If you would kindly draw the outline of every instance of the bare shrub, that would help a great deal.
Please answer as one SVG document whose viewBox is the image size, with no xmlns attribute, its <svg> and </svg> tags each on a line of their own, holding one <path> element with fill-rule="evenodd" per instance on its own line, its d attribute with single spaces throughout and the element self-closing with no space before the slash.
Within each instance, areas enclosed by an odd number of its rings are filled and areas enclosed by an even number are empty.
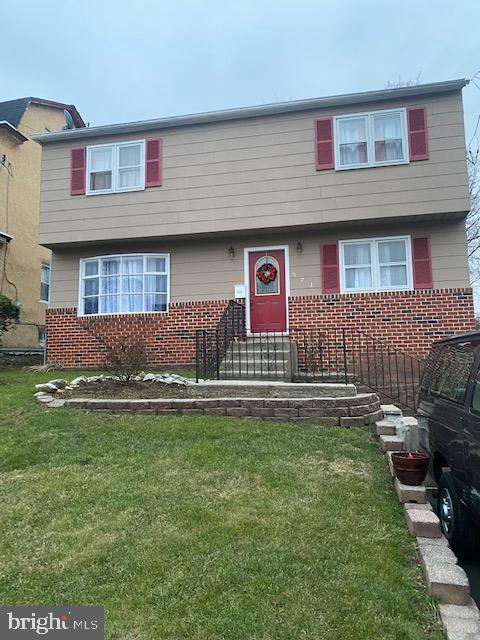
<svg viewBox="0 0 480 640">
<path fill-rule="evenodd" d="M 118 377 L 120 381 L 126 384 L 130 382 L 132 378 L 140 373 L 147 366 L 147 357 L 145 343 L 138 341 L 131 344 L 126 344 L 120 343 L 112 347 L 106 354 L 104 363 L 107 370 L 114 376 Z"/>
</svg>

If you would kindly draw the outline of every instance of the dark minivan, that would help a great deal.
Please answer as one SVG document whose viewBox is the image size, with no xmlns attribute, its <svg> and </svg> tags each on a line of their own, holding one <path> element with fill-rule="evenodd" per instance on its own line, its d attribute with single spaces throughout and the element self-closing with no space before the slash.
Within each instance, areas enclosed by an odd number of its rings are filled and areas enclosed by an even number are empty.
<svg viewBox="0 0 480 640">
<path fill-rule="evenodd" d="M 480 540 L 477 528 L 480 524 L 480 331 L 439 341 L 434 344 L 425 364 L 420 390 L 418 415 L 426 418 L 433 475 L 438 483 L 438 511 L 443 532 L 455 550 L 462 555 L 480 552 Z"/>
</svg>

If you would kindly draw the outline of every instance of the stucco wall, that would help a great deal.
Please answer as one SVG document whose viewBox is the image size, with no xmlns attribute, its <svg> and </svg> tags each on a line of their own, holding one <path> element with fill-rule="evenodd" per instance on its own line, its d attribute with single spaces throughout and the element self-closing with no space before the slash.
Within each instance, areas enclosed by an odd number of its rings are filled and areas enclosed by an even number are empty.
<svg viewBox="0 0 480 640">
<path fill-rule="evenodd" d="M 29 140 L 21 144 L 16 143 L 11 137 L 0 133 L 0 154 L 5 154 L 11 166 L 11 176 L 4 166 L 0 165 L 0 230 L 15 237 L 7 246 L 0 246 L 0 292 L 12 299 L 19 299 L 21 306 L 20 323 L 1 337 L 3 347 L 38 347 L 38 326 L 45 326 L 45 316 L 46 304 L 39 302 L 40 292 L 40 275 L 41 263 L 50 263 L 50 251 L 38 244 L 40 188 L 41 146 L 36 142 Z M 25 112 L 18 128 L 26 137 L 48 129 L 52 131 L 61 129 L 64 123 L 63 110 L 34 105 L 30 105 Z"/>
</svg>

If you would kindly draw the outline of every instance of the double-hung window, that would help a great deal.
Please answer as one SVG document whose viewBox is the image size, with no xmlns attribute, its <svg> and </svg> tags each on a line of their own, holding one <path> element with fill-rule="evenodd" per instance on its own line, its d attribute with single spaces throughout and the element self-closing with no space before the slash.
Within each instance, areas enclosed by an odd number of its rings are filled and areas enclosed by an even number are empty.
<svg viewBox="0 0 480 640">
<path fill-rule="evenodd" d="M 355 292 L 402 290 L 412 289 L 411 249 L 409 236 L 398 237 L 358 240 L 341 241 L 339 245 L 341 265 L 340 273 L 341 289 L 343 293 Z"/>
<path fill-rule="evenodd" d="M 124 313 L 157 312 L 164 312 L 168 311 L 169 291 L 169 254 L 127 254 L 100 257 L 86 259 L 81 261 L 80 270 L 80 292 L 79 311 L 81 315 L 98 315 Z"/>
<path fill-rule="evenodd" d="M 409 160 L 405 109 L 398 109 L 384 111 L 335 117 L 336 169 L 347 169 L 407 163 Z"/>
<path fill-rule="evenodd" d="M 100 145 L 87 147 L 87 195 L 102 194 L 127 191 L 141 190 L 145 189 L 145 144 L 144 140 L 107 145 Z"/>
<path fill-rule="evenodd" d="M 40 285 L 40 301 L 47 303 L 49 302 L 50 292 L 50 264 L 41 264 Z"/>
</svg>

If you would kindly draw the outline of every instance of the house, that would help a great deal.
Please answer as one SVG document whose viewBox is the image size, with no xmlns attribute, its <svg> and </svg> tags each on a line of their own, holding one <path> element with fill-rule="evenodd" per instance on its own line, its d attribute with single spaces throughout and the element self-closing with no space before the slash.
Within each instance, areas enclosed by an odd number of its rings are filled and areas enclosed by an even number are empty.
<svg viewBox="0 0 480 640">
<path fill-rule="evenodd" d="M 41 346 L 45 338 L 45 314 L 49 298 L 50 266 L 50 249 L 38 245 L 38 234 L 40 199 L 39 189 L 42 147 L 31 139 L 33 134 L 61 130 L 65 125 L 67 116 L 73 127 L 85 127 L 84 123 L 75 106 L 31 97 L 0 102 L 0 293 L 15 301 L 20 307 L 20 322 L 2 337 L 2 347 L 27 349 Z"/>
<path fill-rule="evenodd" d="M 285 333 L 298 328 L 355 326 L 410 354 L 424 355 L 434 339 L 474 329 L 473 301 L 469 281 L 464 221 L 469 205 L 461 90 L 468 81 L 457 80 L 407 87 L 43 134 L 34 137 L 43 145 L 40 243 L 52 251 L 52 281 L 48 315 L 48 358 L 69 367 L 100 367 L 106 348 L 116 342 L 144 338 L 152 365 L 187 364 L 193 362 L 195 329 L 216 327 L 230 299 L 245 299 L 247 330 L 253 334 L 269 331 Z"/>
</svg>

